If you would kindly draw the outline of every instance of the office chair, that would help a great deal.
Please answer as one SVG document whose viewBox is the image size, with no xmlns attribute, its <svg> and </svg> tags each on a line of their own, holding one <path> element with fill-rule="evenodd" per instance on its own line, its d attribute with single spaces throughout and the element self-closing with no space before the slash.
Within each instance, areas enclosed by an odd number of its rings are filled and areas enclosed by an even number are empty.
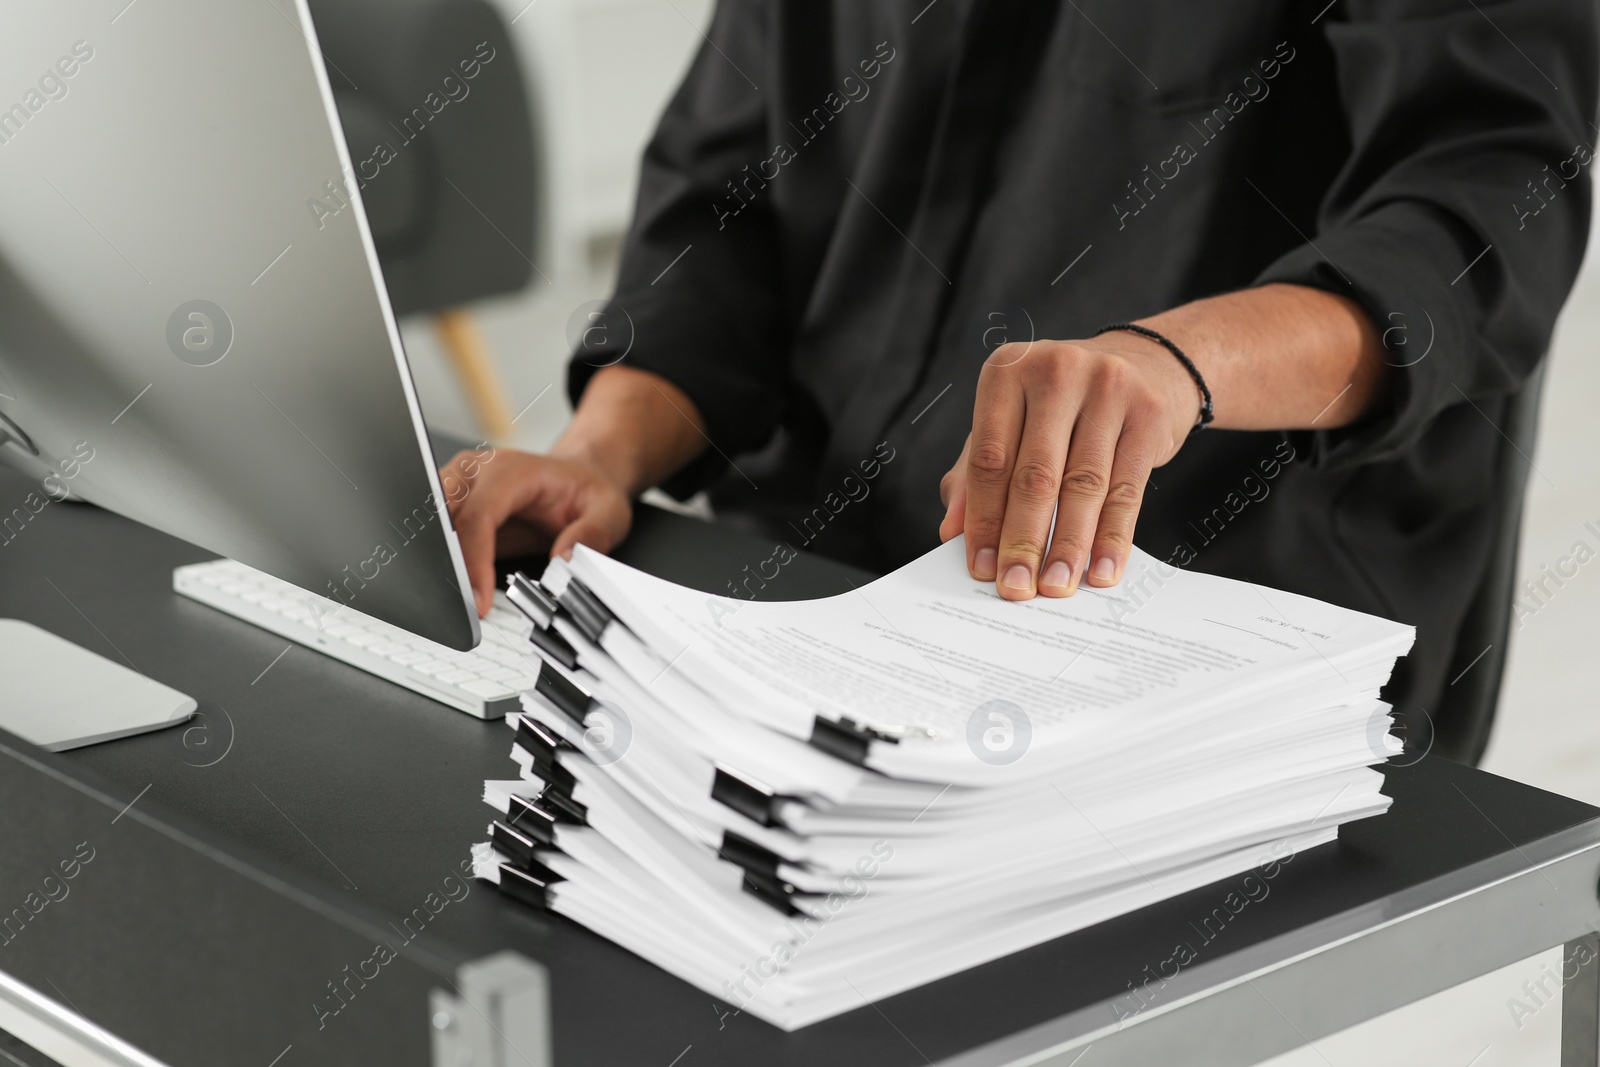
<svg viewBox="0 0 1600 1067">
<path fill-rule="evenodd" d="M 534 271 L 536 182 L 534 136 L 526 88 L 506 23 L 488 0 L 311 0 L 310 6 L 395 315 L 433 311 L 442 341 L 485 438 L 503 442 L 513 433 L 508 405 L 479 328 L 464 306 L 473 300 L 523 289 Z M 314 211 L 337 210 L 336 189 L 327 191 Z"/>
<path fill-rule="evenodd" d="M 1432 740 L 1434 753 L 1474 766 L 1481 760 L 1488 743 L 1496 711 L 1509 642 L 1521 525 L 1532 454 L 1534 449 L 1547 355 L 1512 399 L 1500 428 L 1504 437 L 1493 474 L 1495 500 L 1501 503 L 1490 560 L 1458 633 L 1447 677 L 1458 680 L 1448 687 L 1433 719 L 1445 725 Z"/>
</svg>

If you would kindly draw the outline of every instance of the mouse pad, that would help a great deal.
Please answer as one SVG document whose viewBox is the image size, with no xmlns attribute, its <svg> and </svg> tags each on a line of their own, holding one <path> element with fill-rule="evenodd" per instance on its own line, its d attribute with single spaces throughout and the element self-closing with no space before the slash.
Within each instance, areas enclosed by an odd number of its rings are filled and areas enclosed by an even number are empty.
<svg viewBox="0 0 1600 1067">
<path fill-rule="evenodd" d="M 196 700 L 24 621 L 0 618 L 0 727 L 47 750 L 60 751 L 167 727 L 188 720 L 196 709 Z"/>
</svg>

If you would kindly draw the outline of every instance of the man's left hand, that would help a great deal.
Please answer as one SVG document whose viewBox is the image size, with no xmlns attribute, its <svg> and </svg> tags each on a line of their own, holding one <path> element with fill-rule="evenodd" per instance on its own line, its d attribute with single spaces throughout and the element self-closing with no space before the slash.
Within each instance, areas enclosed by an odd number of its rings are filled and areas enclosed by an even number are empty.
<svg viewBox="0 0 1600 1067">
<path fill-rule="evenodd" d="M 986 361 L 978 382 L 972 430 L 955 465 L 941 481 L 941 497 L 948 510 L 939 530 L 943 541 L 965 532 L 968 568 L 974 579 L 996 582 L 999 596 L 1011 600 L 1071 595 L 1082 582 L 1101 588 L 1119 582 L 1131 547 L 1135 523 L 1150 471 L 1172 459 L 1199 418 L 1200 394 L 1183 365 L 1155 341 L 1120 330 L 1081 341 L 1038 341 L 1000 345 Z"/>
</svg>

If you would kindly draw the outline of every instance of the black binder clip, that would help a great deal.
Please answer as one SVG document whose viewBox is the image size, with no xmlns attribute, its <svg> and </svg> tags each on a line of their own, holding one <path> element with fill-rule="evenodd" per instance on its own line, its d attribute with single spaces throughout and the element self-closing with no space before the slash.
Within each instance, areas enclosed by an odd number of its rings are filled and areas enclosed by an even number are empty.
<svg viewBox="0 0 1600 1067">
<path fill-rule="evenodd" d="M 535 690 L 576 724 L 582 727 L 586 716 L 594 703 L 593 698 L 547 663 L 542 663 L 536 681 Z"/>
<path fill-rule="evenodd" d="M 841 718 L 837 721 L 815 716 L 813 726 L 813 731 L 809 741 L 812 746 L 855 765 L 864 766 L 872 740 L 898 744 L 899 738 L 883 731 L 860 724 L 849 718 Z"/>
<path fill-rule="evenodd" d="M 589 590 L 577 578 L 569 578 L 565 591 L 557 599 L 558 603 L 586 638 L 597 643 L 605 629 L 615 618 L 614 614 Z"/>
<path fill-rule="evenodd" d="M 535 800 L 513 794 L 508 800 L 507 817 L 504 823 L 506 830 L 532 840 L 536 844 L 525 846 L 515 839 L 511 847 L 554 847 L 556 827 L 561 824 L 586 825 L 586 808 L 560 791 L 547 791 Z M 498 820 L 493 826 L 502 825 Z"/>
<path fill-rule="evenodd" d="M 507 803 L 506 820 L 514 828 L 519 826 L 524 816 L 537 820 L 542 816 L 533 812 L 540 810 L 557 821 L 579 825 L 587 825 L 587 806 L 573 799 L 571 794 L 573 782 L 571 775 L 564 768 L 558 767 L 559 775 L 543 775 L 543 768 L 538 768 L 547 781 L 546 787 L 533 802 L 513 793 Z"/>
<path fill-rule="evenodd" d="M 718 857 L 742 868 L 748 873 L 758 874 L 778 882 L 778 867 L 784 860 L 776 853 L 730 830 L 725 829 Z"/>
<path fill-rule="evenodd" d="M 742 889 L 785 915 L 796 916 L 805 914 L 792 900 L 799 892 L 793 885 L 780 879 L 768 877 L 753 871 L 746 871 L 741 884 Z"/>
<path fill-rule="evenodd" d="M 547 627 L 556 610 L 556 601 L 538 585 L 519 572 L 508 575 L 506 592 L 509 600 L 539 628 Z"/>
<path fill-rule="evenodd" d="M 541 653 L 570 670 L 576 669 L 578 661 L 577 654 L 570 644 L 550 625 L 557 611 L 556 601 L 540 587 L 518 572 L 508 577 L 507 598 L 533 623 L 527 638 Z"/>
<path fill-rule="evenodd" d="M 523 868 L 510 863 L 500 863 L 499 868 L 500 879 L 498 885 L 501 892 L 521 902 L 543 910 L 548 908 L 550 888 L 564 879 L 538 861 L 532 861 L 530 868 Z"/>
<path fill-rule="evenodd" d="M 536 626 L 529 631 L 528 639 L 541 653 L 570 670 L 575 670 L 578 665 L 578 656 L 576 650 L 553 628 L 542 629 Z"/>
<path fill-rule="evenodd" d="M 534 771 L 551 786 L 569 792 L 575 781 L 570 771 L 559 762 L 559 752 L 573 747 L 531 716 L 523 715 L 517 729 L 515 743 L 531 756 Z"/>
<path fill-rule="evenodd" d="M 517 827 L 499 819 L 491 823 L 491 839 L 495 847 L 518 862 L 525 863 L 534 860 L 537 848 L 554 847 L 554 831 L 557 820 L 552 814 L 530 803 L 533 813 L 524 812 L 519 814 Z"/>
<path fill-rule="evenodd" d="M 715 769 L 710 797 L 762 826 L 782 825 L 777 813 L 780 802 L 790 799 L 766 786 L 718 764 Z"/>
</svg>

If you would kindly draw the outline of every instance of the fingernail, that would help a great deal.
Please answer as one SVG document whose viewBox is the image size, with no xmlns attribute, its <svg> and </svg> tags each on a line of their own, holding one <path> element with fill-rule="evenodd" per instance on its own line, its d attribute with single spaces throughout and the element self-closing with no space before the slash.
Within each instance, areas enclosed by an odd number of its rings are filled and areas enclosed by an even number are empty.
<svg viewBox="0 0 1600 1067">
<path fill-rule="evenodd" d="M 1093 563 L 1092 575 L 1096 581 L 1110 581 L 1114 578 L 1116 571 L 1115 562 L 1109 557 L 1102 556 Z"/>
<path fill-rule="evenodd" d="M 1068 587 L 1070 579 L 1070 570 L 1064 562 L 1056 561 L 1047 568 L 1040 582 L 1041 586 L 1047 586 L 1064 589 Z"/>
<path fill-rule="evenodd" d="M 1007 570 L 1003 583 L 1008 587 L 1019 590 L 1028 590 L 1030 586 L 1030 574 L 1027 568 L 1020 564 L 1015 564 Z"/>
<path fill-rule="evenodd" d="M 994 579 L 997 565 L 997 553 L 995 549 L 989 548 L 983 548 L 977 552 L 974 564 L 974 576 L 980 580 L 989 581 Z"/>
</svg>

